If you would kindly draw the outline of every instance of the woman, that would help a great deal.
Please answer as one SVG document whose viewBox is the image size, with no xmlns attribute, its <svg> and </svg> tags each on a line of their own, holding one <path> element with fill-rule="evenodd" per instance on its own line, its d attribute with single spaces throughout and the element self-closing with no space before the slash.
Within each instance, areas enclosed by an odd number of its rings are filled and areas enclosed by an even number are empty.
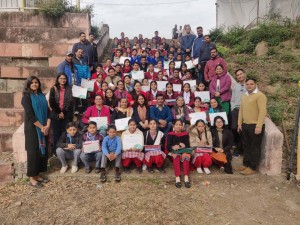
<svg viewBox="0 0 300 225">
<path fill-rule="evenodd" d="M 207 128 L 205 122 L 202 120 L 197 120 L 194 126 L 191 127 L 189 133 L 189 138 L 191 147 L 212 147 L 212 137 L 211 133 Z M 193 164 L 197 169 L 197 173 L 201 174 L 203 173 L 202 168 L 203 166 L 203 169 L 206 174 L 210 174 L 211 173 L 209 169 L 209 168 L 212 164 L 212 160 L 209 154 L 200 152 L 201 153 L 197 153 L 197 149 L 193 154 L 193 158 L 192 162 Z"/>
<path fill-rule="evenodd" d="M 220 64 L 215 67 L 216 76 L 213 77 L 211 82 L 209 86 L 209 90 L 211 95 L 211 97 L 215 97 L 219 103 L 226 113 L 228 115 L 230 111 L 230 102 L 232 93 L 231 90 L 231 79 L 230 77 L 224 69 L 223 65 Z"/>
<path fill-rule="evenodd" d="M 43 93 L 42 93 L 40 80 L 36 76 L 32 76 L 27 79 L 25 87 L 23 91 L 23 95 L 21 103 L 23 107 L 25 112 L 24 125 L 25 143 L 25 147 L 27 154 L 27 175 L 29 178 L 29 185 L 38 188 L 43 186 L 42 183 L 49 181 L 38 174 L 42 173 L 47 171 L 47 158 L 48 154 L 46 144 L 46 137 L 49 131 L 50 125 L 49 113 L 47 101 Z"/>
<path fill-rule="evenodd" d="M 128 91 L 124 90 L 124 82 L 121 80 L 117 82 L 117 91 L 116 89 L 114 93 L 115 97 L 119 100 L 118 101 L 122 98 L 128 98 L 129 94 L 128 95 Z"/>
<path fill-rule="evenodd" d="M 134 91 L 133 90 L 133 84 L 131 83 L 131 79 L 129 75 L 125 75 L 127 76 L 124 76 L 124 89 L 128 92 Z"/>
<path fill-rule="evenodd" d="M 158 169 L 161 173 L 165 173 L 165 171 L 163 168 L 164 161 L 166 157 L 166 155 L 162 150 L 163 142 L 164 142 L 163 138 L 164 136 L 163 132 L 159 131 L 157 122 L 153 119 L 152 118 L 149 122 L 149 130 L 144 132 L 145 155 L 144 162 L 146 165 L 149 173 L 154 173 L 153 166 L 155 163 Z M 157 147 L 152 150 L 150 146 Z M 148 144 L 149 148 L 146 148 Z"/>
<path fill-rule="evenodd" d="M 209 109 L 205 106 L 206 105 L 202 103 L 202 99 L 199 97 L 195 97 L 194 104 L 193 112 L 205 112 Z"/>
<path fill-rule="evenodd" d="M 134 84 L 134 90 L 130 93 L 131 97 L 131 100 L 130 105 L 133 105 L 135 100 L 136 100 L 138 95 L 141 94 L 143 94 L 146 98 L 146 93 L 142 91 L 141 90 L 141 82 L 137 81 L 135 81 Z"/>
<path fill-rule="evenodd" d="M 175 185 L 177 188 L 181 188 L 181 186 L 180 175 L 181 175 L 180 168 L 181 163 L 184 171 L 184 181 L 186 189 L 191 187 L 191 185 L 189 181 L 189 169 L 190 157 L 191 157 L 189 153 L 176 154 L 176 152 L 180 149 L 189 148 L 190 146 L 189 139 L 189 135 L 187 132 L 183 131 L 183 123 L 181 120 L 177 119 L 174 122 L 174 131 L 168 133 L 166 143 L 165 153 L 171 156 L 172 158 L 175 175 L 175 181 L 176 179 Z"/>
<path fill-rule="evenodd" d="M 114 124 L 116 119 L 120 119 L 128 117 L 131 117 L 133 112 L 131 107 L 126 107 L 128 106 L 128 102 L 126 98 L 121 98 L 120 101 L 120 107 L 116 107 L 112 114 L 112 118 L 111 123 Z"/>
<path fill-rule="evenodd" d="M 130 60 L 129 59 L 125 59 L 124 63 L 123 70 L 122 69 L 123 74 L 129 74 L 132 70 L 132 66 L 130 64 Z"/>
<path fill-rule="evenodd" d="M 56 79 L 55 84 L 50 90 L 49 101 L 50 109 L 51 107 L 50 117 L 52 121 L 51 125 L 52 129 L 52 135 L 53 153 L 56 154 L 56 145 L 58 140 L 61 135 L 65 130 L 66 125 L 73 120 L 73 103 L 72 90 L 70 86 L 68 85 L 68 81 L 67 76 L 63 73 L 59 73 Z"/>
<path fill-rule="evenodd" d="M 214 97 L 210 99 L 210 104 L 209 113 L 212 113 L 223 112 L 223 109 L 219 104 L 216 98 Z"/>
<path fill-rule="evenodd" d="M 173 78 L 173 75 L 175 67 L 175 63 L 176 62 L 172 61 L 170 62 L 169 63 L 169 70 L 168 79 Z"/>
<path fill-rule="evenodd" d="M 111 114 L 118 105 L 118 101 L 114 94 L 114 93 L 111 89 L 107 89 L 105 93 L 105 97 L 104 104 L 105 105 L 109 107 L 111 112 Z"/>
<path fill-rule="evenodd" d="M 176 102 L 172 109 L 173 117 L 177 119 L 180 119 L 184 124 L 184 130 L 187 130 L 189 123 L 190 125 L 190 120 L 189 115 L 190 111 L 188 107 L 186 106 L 184 102 L 184 98 L 182 96 L 178 96 L 176 99 Z"/>
<path fill-rule="evenodd" d="M 233 174 L 232 170 L 231 161 L 232 160 L 231 149 L 233 145 L 233 137 L 232 133 L 225 125 L 225 121 L 222 117 L 218 116 L 217 115 L 214 119 L 214 125 L 211 131 L 213 140 L 213 145 L 216 152 L 217 153 L 213 152 L 211 155 L 213 162 L 220 167 L 220 172 L 224 171 L 229 174 Z"/>
<path fill-rule="evenodd" d="M 148 103 L 144 95 L 140 94 L 139 94 L 136 99 L 133 105 L 133 112 L 132 119 L 134 119 L 138 126 L 138 129 L 141 129 L 139 130 L 144 131 L 149 128 L 148 126 L 148 122 L 150 118 L 150 108 L 148 107 Z"/>
</svg>

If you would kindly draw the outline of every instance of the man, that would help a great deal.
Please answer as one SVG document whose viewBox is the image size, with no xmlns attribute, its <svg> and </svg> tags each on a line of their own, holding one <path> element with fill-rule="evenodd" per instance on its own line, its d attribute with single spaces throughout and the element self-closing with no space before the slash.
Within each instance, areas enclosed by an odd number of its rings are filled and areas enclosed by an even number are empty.
<svg viewBox="0 0 300 225">
<path fill-rule="evenodd" d="M 119 39 L 119 43 L 125 41 L 125 36 L 124 32 L 121 32 L 121 38 Z"/>
<path fill-rule="evenodd" d="M 173 84 L 181 84 L 182 86 L 183 82 L 180 78 L 179 73 L 179 69 L 174 69 L 173 72 L 173 77 L 169 79 L 169 82 Z"/>
<path fill-rule="evenodd" d="M 234 138 L 234 142 L 237 148 L 235 150 L 233 154 L 233 157 L 237 157 L 240 155 L 239 154 L 243 153 L 242 142 L 242 133 L 237 132 L 238 122 L 238 117 L 239 111 L 242 95 L 246 93 L 246 75 L 244 70 L 242 69 L 237 69 L 235 72 L 235 76 L 238 83 L 235 85 L 232 91 L 231 104 L 231 128 Z M 206 68 L 208 64 L 209 63 L 207 63 Z"/>
<path fill-rule="evenodd" d="M 130 63 L 132 66 L 135 62 L 139 62 L 139 57 L 137 56 L 137 52 L 136 48 L 133 48 L 131 54 L 130 59 Z"/>
<path fill-rule="evenodd" d="M 204 42 L 203 29 L 200 25 L 198 28 L 197 26 L 197 34 L 198 36 L 194 39 L 192 47 L 192 51 L 191 56 L 194 60 L 195 59 L 199 57 L 199 54 L 200 48 Z"/>
<path fill-rule="evenodd" d="M 207 83 L 211 83 L 210 82 L 215 75 L 215 69 L 218 64 L 220 64 L 223 66 L 224 70 L 224 72 L 227 72 L 227 65 L 224 59 L 218 55 L 218 53 L 216 48 L 212 48 L 210 51 L 210 56 L 211 56 L 210 60 L 208 60 L 205 66 L 204 71 L 204 79 Z"/>
<path fill-rule="evenodd" d="M 143 72 L 147 72 L 148 66 L 147 60 L 145 56 L 141 56 L 140 61 L 140 70 L 145 71 Z"/>
<path fill-rule="evenodd" d="M 93 33 L 89 33 L 89 37 L 88 41 L 91 45 L 92 46 L 94 47 L 94 63 L 98 63 L 98 56 L 97 49 L 97 45 L 98 44 L 94 43 L 95 35 Z"/>
<path fill-rule="evenodd" d="M 175 24 L 175 26 L 172 30 L 172 39 L 177 39 L 178 37 L 178 33 L 177 32 L 178 28 L 177 30 L 177 24 Z"/>
<path fill-rule="evenodd" d="M 158 49 L 159 45 L 160 43 L 161 45 L 161 37 L 158 36 L 158 31 L 155 31 L 154 35 L 155 33 L 155 36 L 151 39 L 155 39 L 156 43 L 155 41 L 156 45 L 156 49 Z"/>
<path fill-rule="evenodd" d="M 195 35 L 191 34 L 191 29 L 190 25 L 187 25 L 186 28 L 186 35 L 182 37 L 181 42 L 181 47 L 183 54 L 189 54 L 189 55 L 191 54 L 193 42 L 196 37 Z"/>
<path fill-rule="evenodd" d="M 72 62 L 74 65 L 76 69 L 77 86 L 78 85 L 80 87 L 82 78 L 86 79 L 90 79 L 91 75 L 91 73 L 88 65 L 84 57 L 83 56 L 83 49 L 79 48 L 75 51 L 75 55 L 72 59 Z"/>
<path fill-rule="evenodd" d="M 163 94 L 160 93 L 156 95 L 156 99 L 157 105 L 150 108 L 150 117 L 151 119 L 155 119 L 158 122 L 160 131 L 164 132 L 165 136 L 170 131 L 172 126 L 173 116 L 171 109 L 168 106 L 164 105 L 164 98 Z"/>
<path fill-rule="evenodd" d="M 82 49 L 83 51 L 83 57 L 84 59 L 90 67 L 92 67 L 93 67 L 94 63 L 94 48 L 86 39 L 86 35 L 84 32 L 80 32 L 79 37 L 79 42 L 74 44 L 73 46 L 72 53 L 75 54 L 75 53 L 78 49 Z"/>
<path fill-rule="evenodd" d="M 105 80 L 105 82 L 109 83 L 108 84 L 108 87 L 112 90 L 114 91 L 116 89 L 118 81 L 122 80 L 121 79 L 119 76 L 116 76 L 116 73 L 114 68 L 109 68 L 108 71 L 108 75 Z"/>
<path fill-rule="evenodd" d="M 58 65 L 57 69 L 57 73 L 64 73 L 67 75 L 68 81 L 68 83 L 71 87 L 74 83 L 76 86 L 76 79 L 77 81 L 75 74 L 75 69 L 76 69 L 72 61 L 73 53 L 71 51 L 67 51 L 66 54 L 65 60 L 61 63 Z"/>
<path fill-rule="evenodd" d="M 248 78 L 246 81 L 246 88 L 247 92 L 242 96 L 238 119 L 238 130 L 243 132 L 242 142 L 243 142 L 244 155 L 243 164 L 239 167 L 235 168 L 236 171 L 240 171 L 241 174 L 246 175 L 250 175 L 254 174 L 259 164 L 261 153 L 261 145 L 265 127 L 264 123 L 266 115 L 267 109 L 266 110 L 267 98 L 263 93 L 258 90 L 255 78 Z"/>
</svg>

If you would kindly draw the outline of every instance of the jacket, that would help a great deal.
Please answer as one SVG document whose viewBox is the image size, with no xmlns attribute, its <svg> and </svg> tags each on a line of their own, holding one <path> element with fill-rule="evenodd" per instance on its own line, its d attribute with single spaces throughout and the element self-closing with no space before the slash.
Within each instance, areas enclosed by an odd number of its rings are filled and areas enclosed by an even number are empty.
<svg viewBox="0 0 300 225">
<path fill-rule="evenodd" d="M 225 61 L 222 57 L 218 56 L 216 58 L 212 58 L 209 60 L 207 62 L 204 69 L 204 77 L 205 81 L 211 81 L 214 76 L 216 75 L 215 72 L 215 67 L 220 64 L 223 66 L 224 70 L 224 72 L 227 72 L 227 65 Z"/>
<path fill-rule="evenodd" d="M 74 144 L 76 145 L 76 149 L 81 149 L 82 147 L 82 140 L 83 142 L 82 134 L 79 132 L 76 133 L 75 136 L 72 137 L 72 141 L 69 140 L 71 139 L 67 137 L 68 133 L 66 132 L 64 132 L 60 137 L 57 143 L 57 148 L 67 148 L 68 144 Z"/>
<path fill-rule="evenodd" d="M 217 83 L 217 79 L 220 79 L 220 95 L 222 102 L 230 101 L 231 99 L 232 94 L 231 89 L 231 79 L 230 77 L 226 72 L 219 77 L 217 75 L 213 77 L 213 78 L 209 86 L 209 90 L 212 97 L 214 97 L 215 91 L 216 93 Z"/>
<path fill-rule="evenodd" d="M 120 154 L 122 149 L 122 145 L 120 137 L 116 136 L 113 138 L 112 139 L 108 136 L 107 136 L 103 139 L 102 146 L 102 151 L 104 155 L 109 155 L 107 154 L 113 153 L 117 155 L 119 155 Z"/>
<path fill-rule="evenodd" d="M 196 36 L 192 34 L 188 34 L 190 35 L 186 35 L 181 38 L 181 44 L 182 52 L 185 53 L 186 51 L 186 49 L 188 49 L 192 50 L 193 43 L 195 38 L 196 38 Z"/>
<path fill-rule="evenodd" d="M 96 105 L 95 105 L 88 107 L 82 118 L 82 121 L 84 124 L 88 124 L 90 116 L 91 117 L 98 117 L 98 109 L 97 111 Z M 108 123 L 109 125 L 110 123 L 110 112 L 109 108 L 103 105 L 101 109 L 100 115 L 99 116 L 102 117 L 107 117 Z"/>
<path fill-rule="evenodd" d="M 68 79 L 68 83 L 71 87 L 73 83 L 76 83 L 72 80 L 75 78 L 75 82 L 77 79 L 77 73 L 76 69 L 77 70 L 72 61 L 71 63 L 70 63 L 65 60 L 63 62 L 58 65 L 57 69 L 57 73 L 64 73 L 66 74 Z M 73 73 L 75 77 L 74 76 L 74 78 L 73 77 Z"/>
<path fill-rule="evenodd" d="M 208 146 L 213 146 L 212 143 L 212 135 L 210 131 L 208 130 L 206 130 L 206 136 L 204 131 L 200 134 L 200 138 L 199 135 L 198 131 L 196 127 L 197 126 L 191 126 L 189 130 L 189 137 L 190 145 L 191 147 Z M 200 139 L 201 136 L 201 141 Z"/>
<path fill-rule="evenodd" d="M 199 52 L 201 47 L 204 42 L 204 36 L 202 35 L 197 37 L 196 37 L 193 42 L 191 56 L 195 59 L 199 57 Z"/>
<path fill-rule="evenodd" d="M 211 57 L 210 51 L 212 50 L 210 49 L 216 48 L 216 45 L 213 43 L 208 43 L 204 42 L 200 48 L 199 51 L 199 64 L 204 61 L 204 62 L 208 61 Z"/>
<path fill-rule="evenodd" d="M 77 80 L 76 81 L 78 86 L 82 85 L 81 84 L 81 80 L 82 78 L 87 79 L 91 77 L 91 74 L 90 69 L 88 65 L 84 59 L 82 59 L 80 60 L 75 57 L 73 57 L 72 62 L 73 62 L 75 67 L 76 67 L 76 71 L 75 72 Z"/>
<path fill-rule="evenodd" d="M 134 120 L 138 125 L 141 121 L 141 119 L 138 113 L 138 111 L 137 107 L 133 107 L 133 110 L 132 119 L 134 119 Z M 150 116 L 150 109 L 148 106 L 146 109 L 146 120 L 148 120 L 149 122 Z"/>
</svg>

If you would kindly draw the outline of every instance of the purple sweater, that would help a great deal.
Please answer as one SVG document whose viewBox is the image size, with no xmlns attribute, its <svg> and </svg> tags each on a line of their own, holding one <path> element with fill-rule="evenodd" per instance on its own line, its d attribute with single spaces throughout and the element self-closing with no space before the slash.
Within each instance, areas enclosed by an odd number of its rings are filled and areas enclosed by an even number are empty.
<svg viewBox="0 0 300 225">
<path fill-rule="evenodd" d="M 211 95 L 211 97 L 215 97 L 216 90 L 217 86 L 217 80 L 219 77 L 220 81 L 220 95 L 222 102 L 229 101 L 231 100 L 231 94 L 232 96 L 231 87 L 231 80 L 230 76 L 226 73 L 225 73 L 220 76 L 221 77 L 215 76 L 214 76 L 209 86 L 209 90 Z"/>
</svg>

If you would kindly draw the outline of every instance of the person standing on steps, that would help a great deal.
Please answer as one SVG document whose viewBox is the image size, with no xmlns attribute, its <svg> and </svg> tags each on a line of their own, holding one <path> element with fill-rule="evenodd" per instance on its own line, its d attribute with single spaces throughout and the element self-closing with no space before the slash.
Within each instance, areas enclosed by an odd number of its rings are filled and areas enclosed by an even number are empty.
<svg viewBox="0 0 300 225">
<path fill-rule="evenodd" d="M 197 26 L 197 34 L 198 36 L 194 39 L 192 47 L 191 57 L 194 59 L 198 58 L 199 56 L 200 47 L 201 47 L 204 42 L 203 29 L 200 25 L 198 28 Z"/>
<path fill-rule="evenodd" d="M 196 37 L 195 35 L 191 34 L 191 29 L 190 25 L 187 25 L 186 28 L 186 35 L 182 37 L 181 41 L 181 45 L 182 51 L 184 55 L 191 55 L 192 49 L 193 44 L 194 40 Z"/>
<path fill-rule="evenodd" d="M 58 65 L 57 70 L 57 72 L 58 74 L 63 73 L 67 75 L 68 81 L 68 83 L 71 87 L 74 83 L 75 85 L 77 84 L 77 80 L 76 75 L 77 75 L 76 68 L 74 65 L 73 60 L 72 62 L 73 55 L 72 51 L 67 51 L 65 56 L 66 56 L 64 61 Z"/>
<path fill-rule="evenodd" d="M 202 77 L 202 81 L 203 80 L 208 83 L 210 83 L 214 76 L 216 75 L 215 70 L 216 66 L 220 64 L 223 66 L 224 70 L 224 72 L 227 72 L 227 64 L 225 60 L 221 57 L 218 54 L 218 52 L 216 48 L 212 48 L 210 51 L 210 55 L 211 57 L 207 62 L 204 69 L 204 77 Z"/>
<path fill-rule="evenodd" d="M 267 98 L 263 93 L 258 90 L 256 80 L 253 78 L 248 78 L 246 81 L 246 88 L 247 92 L 242 96 L 238 119 L 238 130 L 243 132 L 242 142 L 243 140 L 244 155 L 243 164 L 239 167 L 235 168 L 236 171 L 240 171 L 241 174 L 246 175 L 251 175 L 255 173 L 260 161 L 261 151 L 262 138 L 264 133 L 265 127 L 264 123 L 267 112 Z"/>
<path fill-rule="evenodd" d="M 177 39 L 178 38 L 178 34 L 177 30 L 178 32 L 177 25 L 176 23 L 174 27 L 172 30 L 172 39 Z"/>
<path fill-rule="evenodd" d="M 89 37 L 88 42 L 90 43 L 94 50 L 94 57 L 93 62 L 94 66 L 96 64 L 98 64 L 98 56 L 97 49 L 97 45 L 98 44 L 94 43 L 95 35 L 93 33 L 89 33 Z"/>
</svg>

